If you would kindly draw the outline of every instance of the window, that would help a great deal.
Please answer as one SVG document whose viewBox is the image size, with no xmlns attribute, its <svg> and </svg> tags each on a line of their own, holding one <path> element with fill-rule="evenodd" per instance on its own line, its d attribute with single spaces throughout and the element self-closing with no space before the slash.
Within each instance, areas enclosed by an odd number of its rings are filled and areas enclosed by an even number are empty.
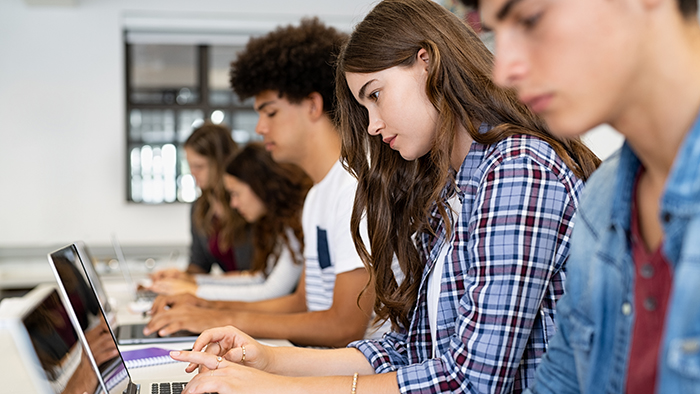
<svg viewBox="0 0 700 394">
<path fill-rule="evenodd" d="M 254 131 L 258 116 L 253 109 L 252 100 L 241 102 L 229 87 L 229 66 L 242 46 L 228 45 L 163 44 L 151 43 L 131 43 L 127 41 L 126 45 L 127 177 L 127 200 L 132 202 L 154 204 L 193 201 L 197 196 L 197 190 L 186 161 L 182 145 L 194 129 L 207 119 L 218 124 L 225 124 L 231 129 L 234 140 L 241 145 L 258 138 Z"/>
</svg>

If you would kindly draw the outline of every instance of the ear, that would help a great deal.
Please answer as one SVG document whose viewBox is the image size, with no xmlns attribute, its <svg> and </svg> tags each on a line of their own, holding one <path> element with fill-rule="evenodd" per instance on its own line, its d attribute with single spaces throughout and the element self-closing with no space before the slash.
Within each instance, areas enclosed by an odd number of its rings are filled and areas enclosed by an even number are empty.
<svg viewBox="0 0 700 394">
<path fill-rule="evenodd" d="M 324 109 L 324 102 L 323 98 L 321 94 L 317 92 L 312 92 L 307 98 L 309 106 L 308 105 L 309 115 L 312 120 L 317 120 L 325 114 Z"/>
<path fill-rule="evenodd" d="M 424 64 L 426 69 L 427 69 L 430 62 L 430 56 L 425 48 L 421 48 L 417 54 L 415 59 L 419 62 L 423 62 L 421 63 Z"/>
</svg>

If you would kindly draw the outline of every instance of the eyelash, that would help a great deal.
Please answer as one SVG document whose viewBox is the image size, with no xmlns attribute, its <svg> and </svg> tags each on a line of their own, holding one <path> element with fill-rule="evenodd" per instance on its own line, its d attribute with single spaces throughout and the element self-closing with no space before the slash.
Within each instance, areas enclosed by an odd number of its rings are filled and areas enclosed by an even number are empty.
<svg viewBox="0 0 700 394">
<path fill-rule="evenodd" d="M 276 114 L 276 111 L 274 111 L 267 114 L 267 116 L 271 118 L 272 117 Z"/>
<path fill-rule="evenodd" d="M 540 12 L 526 18 L 521 18 L 520 23 L 526 30 L 530 30 L 534 28 L 537 24 L 541 18 L 544 12 Z"/>
</svg>

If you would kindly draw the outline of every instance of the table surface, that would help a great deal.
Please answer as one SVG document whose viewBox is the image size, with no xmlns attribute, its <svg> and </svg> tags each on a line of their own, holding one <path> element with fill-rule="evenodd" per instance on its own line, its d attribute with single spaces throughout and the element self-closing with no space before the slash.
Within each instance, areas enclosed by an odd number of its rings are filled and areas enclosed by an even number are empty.
<svg viewBox="0 0 700 394">
<path fill-rule="evenodd" d="M 148 317 L 130 310 L 129 303 L 133 299 L 133 295 L 123 278 L 116 276 L 103 277 L 104 288 L 110 299 L 110 303 L 116 311 L 116 321 L 120 324 L 142 323 L 148 321 Z M 165 364 L 129 369 L 129 373 L 134 383 L 142 385 L 142 391 L 153 382 L 187 382 L 195 375 L 184 372 L 187 363 L 174 362 Z M 161 348 L 177 350 L 192 348 L 193 342 L 175 342 L 160 344 L 119 345 L 119 349 L 123 351 L 157 346 Z M 293 346 L 288 340 L 266 339 L 260 339 L 266 344 L 274 346 Z M 135 275 L 134 280 L 139 281 L 139 277 Z"/>
</svg>

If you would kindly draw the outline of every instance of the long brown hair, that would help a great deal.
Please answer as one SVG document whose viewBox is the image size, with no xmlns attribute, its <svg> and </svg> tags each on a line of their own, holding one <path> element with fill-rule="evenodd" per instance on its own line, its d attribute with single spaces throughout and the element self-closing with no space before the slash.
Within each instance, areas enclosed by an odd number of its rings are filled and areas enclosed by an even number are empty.
<svg viewBox="0 0 700 394">
<path fill-rule="evenodd" d="M 303 250 L 303 234 L 301 216 L 304 200 L 308 191 L 312 187 L 313 183 L 303 170 L 295 165 L 287 163 L 276 163 L 262 145 L 258 143 L 250 143 L 226 165 L 226 173 L 237 178 L 244 183 L 248 185 L 265 206 L 267 213 L 253 225 L 254 250 L 251 271 L 264 271 L 267 264 L 268 256 L 274 254 L 279 257 L 280 250 L 275 250 L 279 238 L 283 239 L 286 246 L 292 254 L 294 261 L 298 263 L 303 263 L 303 254 L 296 253 L 287 236 L 285 229 L 290 228 L 299 242 Z"/>
<path fill-rule="evenodd" d="M 401 326 L 408 328 L 409 318 L 416 301 L 424 264 L 413 240 L 414 235 L 426 232 L 433 234 L 428 218 L 431 207 L 438 205 L 439 212 L 450 228 L 448 208 L 439 197 L 446 186 L 454 185 L 454 173 L 449 164 L 458 125 L 464 127 L 475 141 L 489 146 L 517 133 L 535 136 L 547 142 L 578 177 L 585 180 L 601 162 L 579 139 L 561 139 L 550 134 L 543 121 L 517 100 L 516 92 L 495 86 L 490 77 L 494 58 L 472 29 L 447 10 L 430 0 L 385 0 L 378 4 L 357 26 L 339 55 L 336 75 L 337 117 L 343 140 L 341 155 L 350 171 L 358 177 L 358 186 L 351 222 L 355 245 L 371 276 L 370 285 L 374 285 L 377 296 L 374 308 L 378 320 L 390 319 L 394 328 Z M 411 66 L 422 48 L 429 54 L 426 94 L 438 112 L 437 133 L 430 152 L 414 161 L 407 161 L 377 138 L 368 135 L 368 112 L 355 99 L 347 84 L 345 73 L 371 73 L 397 66 Z M 367 221 L 371 255 L 360 239 L 359 224 L 364 215 Z M 399 285 L 390 266 L 395 254 L 405 277 Z M 493 128 L 482 135 L 478 130 L 481 121 Z"/>
<path fill-rule="evenodd" d="M 189 148 L 198 154 L 207 158 L 209 165 L 209 188 L 203 188 L 194 208 L 193 217 L 193 224 L 199 231 L 210 237 L 218 231 L 219 235 L 218 244 L 223 251 L 235 244 L 237 240 L 245 240 L 244 232 L 246 223 L 238 213 L 229 207 L 229 196 L 223 185 L 224 167 L 228 158 L 238 150 L 237 143 L 231 138 L 231 133 L 226 127 L 207 122 L 193 131 L 185 142 L 184 147 Z M 223 217 L 216 217 L 212 201 L 218 202 L 223 208 Z"/>
</svg>

